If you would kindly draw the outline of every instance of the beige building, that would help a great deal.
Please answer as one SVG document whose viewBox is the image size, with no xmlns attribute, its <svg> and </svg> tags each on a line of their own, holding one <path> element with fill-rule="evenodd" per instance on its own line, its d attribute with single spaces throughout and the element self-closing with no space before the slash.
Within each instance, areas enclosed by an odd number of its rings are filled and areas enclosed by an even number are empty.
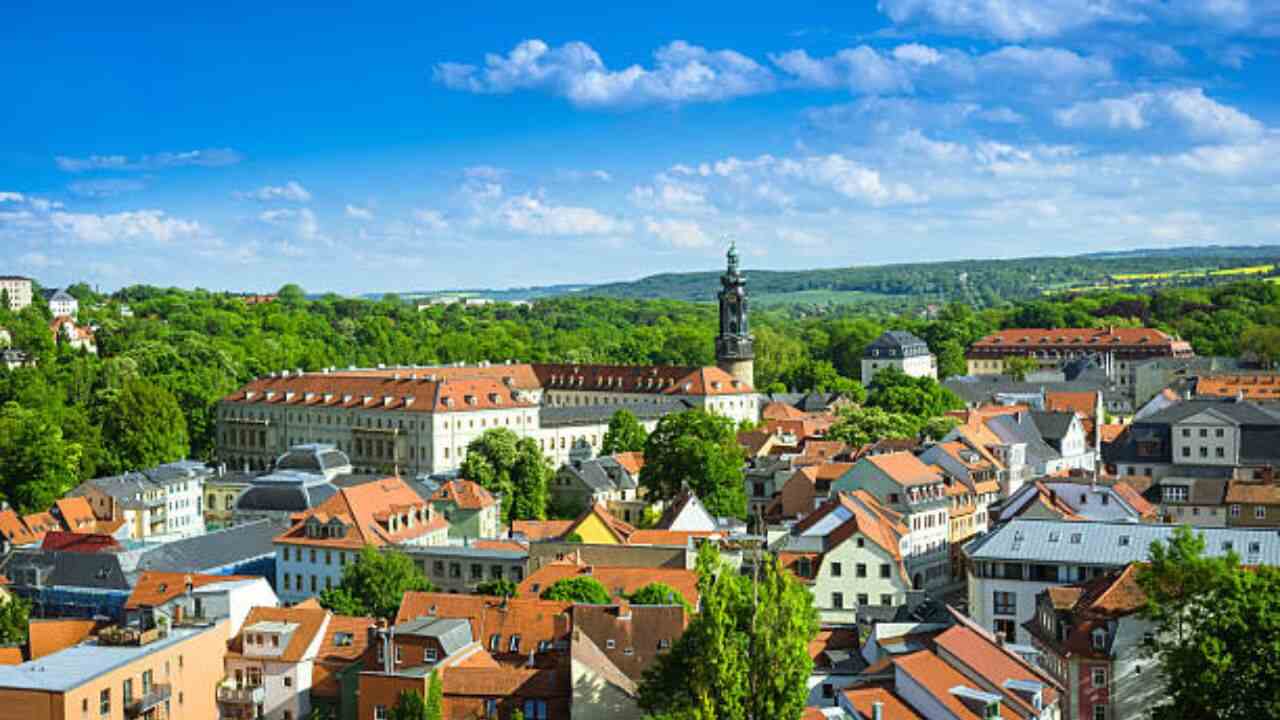
<svg viewBox="0 0 1280 720">
<path fill-rule="evenodd" d="M 218 718 L 215 696 L 228 637 L 228 620 L 209 625 L 175 627 L 162 632 L 158 630 L 141 633 L 110 627 L 77 643 L 15 666 L 0 666 L 0 720 L 67 720 L 90 718 L 96 720 Z"/>
<path fill-rule="evenodd" d="M 33 284 L 30 278 L 19 276 L 0 276 L 0 295 L 7 295 L 10 310 L 16 312 L 32 304 Z"/>
</svg>

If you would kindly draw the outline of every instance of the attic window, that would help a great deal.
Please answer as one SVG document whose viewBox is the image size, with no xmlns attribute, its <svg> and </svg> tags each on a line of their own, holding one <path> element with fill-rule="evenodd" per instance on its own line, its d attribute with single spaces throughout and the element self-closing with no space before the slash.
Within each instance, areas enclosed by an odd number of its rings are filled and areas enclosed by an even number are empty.
<svg viewBox="0 0 1280 720">
<path fill-rule="evenodd" d="M 1048 535 L 1048 542 L 1053 543 L 1059 542 L 1060 538 L 1060 532 L 1056 531 L 1051 531 Z"/>
<path fill-rule="evenodd" d="M 1130 542 L 1130 537 L 1127 535 L 1121 535 L 1118 539 L 1118 543 L 1120 547 L 1125 547 L 1129 546 Z"/>
<path fill-rule="evenodd" d="M 334 638 L 334 645 L 338 647 L 344 647 L 351 646 L 353 642 L 353 637 L 352 633 L 346 632 L 336 632 Z"/>
<path fill-rule="evenodd" d="M 501 642 L 501 635 L 496 633 L 491 636 L 489 646 L 491 652 L 496 652 L 500 650 Z"/>
<path fill-rule="evenodd" d="M 490 393 L 489 398 L 490 402 L 494 404 L 501 404 L 501 396 L 497 393 Z"/>
<path fill-rule="evenodd" d="M 477 401 L 475 395 L 465 395 L 464 398 L 466 404 L 474 406 Z"/>
<path fill-rule="evenodd" d="M 1221 546 L 1223 552 L 1231 552 L 1233 549 L 1233 541 L 1227 540 L 1222 542 Z"/>
<path fill-rule="evenodd" d="M 515 634 L 510 637 L 509 647 L 509 651 L 513 653 L 520 651 L 520 634 Z"/>
<path fill-rule="evenodd" d="M 1082 540 L 1082 533 L 1072 533 L 1070 537 L 1070 544 L 1080 544 Z"/>
</svg>

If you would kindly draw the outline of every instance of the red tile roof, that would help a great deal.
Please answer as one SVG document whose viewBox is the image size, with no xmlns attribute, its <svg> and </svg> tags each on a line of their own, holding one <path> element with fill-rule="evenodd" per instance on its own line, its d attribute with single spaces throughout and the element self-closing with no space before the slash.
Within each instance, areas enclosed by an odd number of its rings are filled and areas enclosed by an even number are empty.
<svg viewBox="0 0 1280 720">
<path fill-rule="evenodd" d="M 992 638 L 978 632 L 964 624 L 957 624 L 936 636 L 933 642 L 949 656 L 989 682 L 991 687 L 1001 688 L 1008 702 L 1034 712 L 1034 708 L 1017 693 L 1003 689 L 1008 679 L 1038 682 L 1045 686 L 1042 695 L 1044 705 L 1050 705 L 1058 700 L 1059 690 L 1044 673 L 1001 645 Z"/>
<path fill-rule="evenodd" d="M 7 542 L 16 545 L 23 545 L 32 544 L 40 541 L 42 535 L 33 532 L 26 525 L 22 518 L 12 510 L 0 511 L 0 533 Z"/>
<path fill-rule="evenodd" d="M 452 502 L 460 508 L 468 510 L 480 510 L 494 505 L 497 501 L 489 491 L 477 483 L 467 480 L 458 479 L 444 482 L 431 498 L 432 502 Z"/>
<path fill-rule="evenodd" d="M 329 610 L 302 604 L 289 608 L 256 607 L 251 609 L 241 628 L 241 632 L 229 642 L 229 654 L 242 655 L 244 646 L 243 637 L 253 625 L 262 622 L 293 623 L 299 626 L 292 634 L 288 645 L 278 657 L 273 656 L 273 660 L 284 662 L 298 662 L 304 658 L 309 647 L 324 627 L 330 616 Z"/>
<path fill-rule="evenodd" d="M 881 706 L 883 720 L 924 720 L 925 716 L 919 714 L 913 709 L 889 687 L 881 684 L 867 684 L 844 691 L 844 695 L 855 711 L 865 718 L 871 718 L 873 714 L 873 705 L 878 702 Z"/>
<path fill-rule="evenodd" d="M 1080 349 L 1100 347 L 1127 346 L 1164 347 L 1185 345 L 1162 331 L 1151 328 L 1112 327 L 1108 328 L 1018 328 L 1001 330 L 980 339 L 971 346 L 971 351 L 990 348 L 1046 348 L 1069 348 Z"/>
<path fill-rule="evenodd" d="M 546 600 L 523 594 L 518 598 L 506 599 L 461 594 L 407 592 L 396 615 L 397 624 L 422 617 L 454 618 L 467 619 L 472 625 L 472 637 L 484 647 L 490 647 L 493 635 L 499 635 L 499 646 L 504 654 L 508 651 L 511 635 L 521 636 L 520 652 L 514 654 L 524 658 L 530 649 L 536 649 L 541 642 L 568 641 L 571 628 L 571 617 L 569 613 L 572 603 Z"/>
<path fill-rule="evenodd" d="M 55 506 L 66 530 L 73 532 L 94 532 L 98 523 L 86 498 L 82 497 L 72 497 L 56 500 Z"/>
<path fill-rule="evenodd" d="M 1233 480 L 1228 482 L 1225 503 L 1230 504 L 1280 505 L 1280 485 L 1273 481 L 1269 482 L 1245 481 Z"/>
<path fill-rule="evenodd" d="M 40 548 L 45 551 L 56 551 L 82 553 L 88 554 L 119 551 L 123 549 L 120 543 L 110 535 L 81 533 L 61 531 L 53 531 L 45 534 Z"/>
<path fill-rule="evenodd" d="M 643 530 L 636 530 L 628 537 L 627 545 L 647 545 L 688 546 L 689 539 L 718 538 L 722 534 L 714 531 L 677 531 L 657 529 L 647 529 Z"/>
<path fill-rule="evenodd" d="M 1201 396 L 1232 397 L 1242 396 L 1247 399 L 1260 400 L 1273 400 L 1280 399 L 1280 374 L 1239 374 L 1201 377 L 1196 380 L 1196 394 Z"/>
<path fill-rule="evenodd" d="M 361 662 L 369 655 L 371 634 L 377 623 L 374 618 L 333 615 L 330 620 L 318 653 L 312 676 L 311 691 L 313 695 L 335 698 L 341 693 L 336 673 L 355 663 Z M 341 635 L 344 645 L 337 642 Z"/>
<path fill-rule="evenodd" d="M 972 681 L 952 667 L 930 650 L 921 650 L 907 655 L 895 657 L 893 663 L 897 669 L 910 677 L 944 707 L 953 716 L 962 720 L 982 720 L 982 715 L 976 713 L 950 691 L 957 687 L 967 687 L 979 690 Z M 1016 720 L 1017 716 L 1001 702 L 1000 709 L 1001 717 Z"/>
<path fill-rule="evenodd" d="M 530 399 L 494 377 L 474 377 L 452 380 L 441 379 L 434 370 L 413 372 L 403 371 L 371 373 L 314 373 L 262 378 L 253 381 L 226 397 L 223 401 L 241 404 L 265 404 L 310 407 L 336 407 L 392 410 L 398 412 L 421 412 L 436 413 L 537 407 Z"/>
<path fill-rule="evenodd" d="M 160 606 L 184 594 L 189 582 L 193 589 L 218 583 L 258 579 L 252 576 L 216 575 L 144 571 L 139 577 L 125 605 L 126 609 Z"/>
<path fill-rule="evenodd" d="M 349 487 L 340 488 L 338 492 L 315 508 L 299 515 L 291 528 L 275 538 L 276 542 L 360 550 L 366 545 L 383 546 L 421 537 L 448 527 L 448 522 L 399 477 L 388 477 L 380 480 Z M 334 518 L 340 519 L 348 529 L 346 535 L 340 538 L 309 538 L 306 533 L 306 523 L 311 516 L 323 524 Z M 412 523 L 397 520 L 397 527 L 393 532 L 389 518 L 413 517 Z"/>
<path fill-rule="evenodd" d="M 612 458 L 625 470 L 634 477 L 638 478 L 641 471 L 645 463 L 643 452 L 635 451 L 630 451 L 612 454 Z"/>
<path fill-rule="evenodd" d="M 522 535 L 530 542 L 535 542 L 556 539 L 568 534 L 570 528 L 575 524 L 575 520 L 514 520 L 511 527 L 512 533 Z"/>
<path fill-rule="evenodd" d="M 665 583 L 680 593 L 691 606 L 698 607 L 699 598 L 697 573 L 691 570 L 672 568 L 593 566 L 580 562 L 575 555 L 565 559 L 548 563 L 524 579 L 517 588 L 521 596 L 535 597 L 559 580 L 582 576 L 593 577 L 601 583 L 615 599 L 622 599 L 654 581 Z"/>
<path fill-rule="evenodd" d="M 565 364 L 533 364 L 532 368 L 544 390 L 566 389 L 571 390 L 677 395 L 732 395 L 754 393 L 753 389 L 717 367 L 635 366 Z"/>
<path fill-rule="evenodd" d="M 32 618 L 29 622 L 29 660 L 35 660 L 79 644 L 101 627 L 95 620 L 74 619 L 38 619 Z"/>
<path fill-rule="evenodd" d="M 943 479 L 939 473 L 919 460 L 914 454 L 907 452 L 895 452 L 882 455 L 868 456 L 863 460 L 872 464 L 892 480 L 902 486 L 907 487 L 942 483 Z"/>
</svg>

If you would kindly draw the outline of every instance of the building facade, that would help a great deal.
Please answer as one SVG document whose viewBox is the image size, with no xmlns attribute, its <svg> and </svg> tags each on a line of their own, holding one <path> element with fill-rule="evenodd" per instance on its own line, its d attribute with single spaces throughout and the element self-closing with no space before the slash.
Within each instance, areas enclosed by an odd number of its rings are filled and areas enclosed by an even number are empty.
<svg viewBox="0 0 1280 720">
<path fill-rule="evenodd" d="M 889 368 L 894 368 L 911 377 L 927 377 L 937 380 L 937 365 L 936 358 L 922 339 L 907 331 L 887 331 L 865 348 L 861 362 L 861 379 L 864 385 L 870 385 L 876 374 Z"/>
<path fill-rule="evenodd" d="M 30 305 L 32 301 L 33 285 L 31 278 L 19 276 L 0 276 L 0 297 L 7 296 L 9 311 L 16 312 Z"/>
<path fill-rule="evenodd" d="M 973 344 L 966 353 L 968 375 L 999 375 L 1005 372 L 1005 359 L 1012 357 L 1032 358 L 1043 369 L 1055 369 L 1067 362 L 1090 356 L 1100 357 L 1109 377 L 1124 388 L 1134 385 L 1133 372 L 1138 363 L 1157 358 L 1189 358 L 1194 354 L 1189 343 L 1155 329 L 1110 327 L 1095 329 L 1059 328 L 1049 329 L 1025 328 L 1003 330 L 984 337 Z"/>
</svg>

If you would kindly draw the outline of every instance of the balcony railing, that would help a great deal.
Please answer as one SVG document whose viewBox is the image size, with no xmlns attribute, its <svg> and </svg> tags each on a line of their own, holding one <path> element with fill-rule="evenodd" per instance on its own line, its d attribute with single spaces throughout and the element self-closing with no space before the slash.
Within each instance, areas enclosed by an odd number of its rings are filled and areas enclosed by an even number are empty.
<svg viewBox="0 0 1280 720">
<path fill-rule="evenodd" d="M 157 684 L 151 686 L 150 690 L 141 697 L 125 703 L 125 716 L 129 718 L 140 717 L 169 700 L 172 692 L 170 684 Z"/>
<path fill-rule="evenodd" d="M 265 691 L 263 687 L 226 685 L 220 685 L 217 690 L 217 698 L 218 702 L 234 705 L 256 705 L 265 701 Z"/>
</svg>

